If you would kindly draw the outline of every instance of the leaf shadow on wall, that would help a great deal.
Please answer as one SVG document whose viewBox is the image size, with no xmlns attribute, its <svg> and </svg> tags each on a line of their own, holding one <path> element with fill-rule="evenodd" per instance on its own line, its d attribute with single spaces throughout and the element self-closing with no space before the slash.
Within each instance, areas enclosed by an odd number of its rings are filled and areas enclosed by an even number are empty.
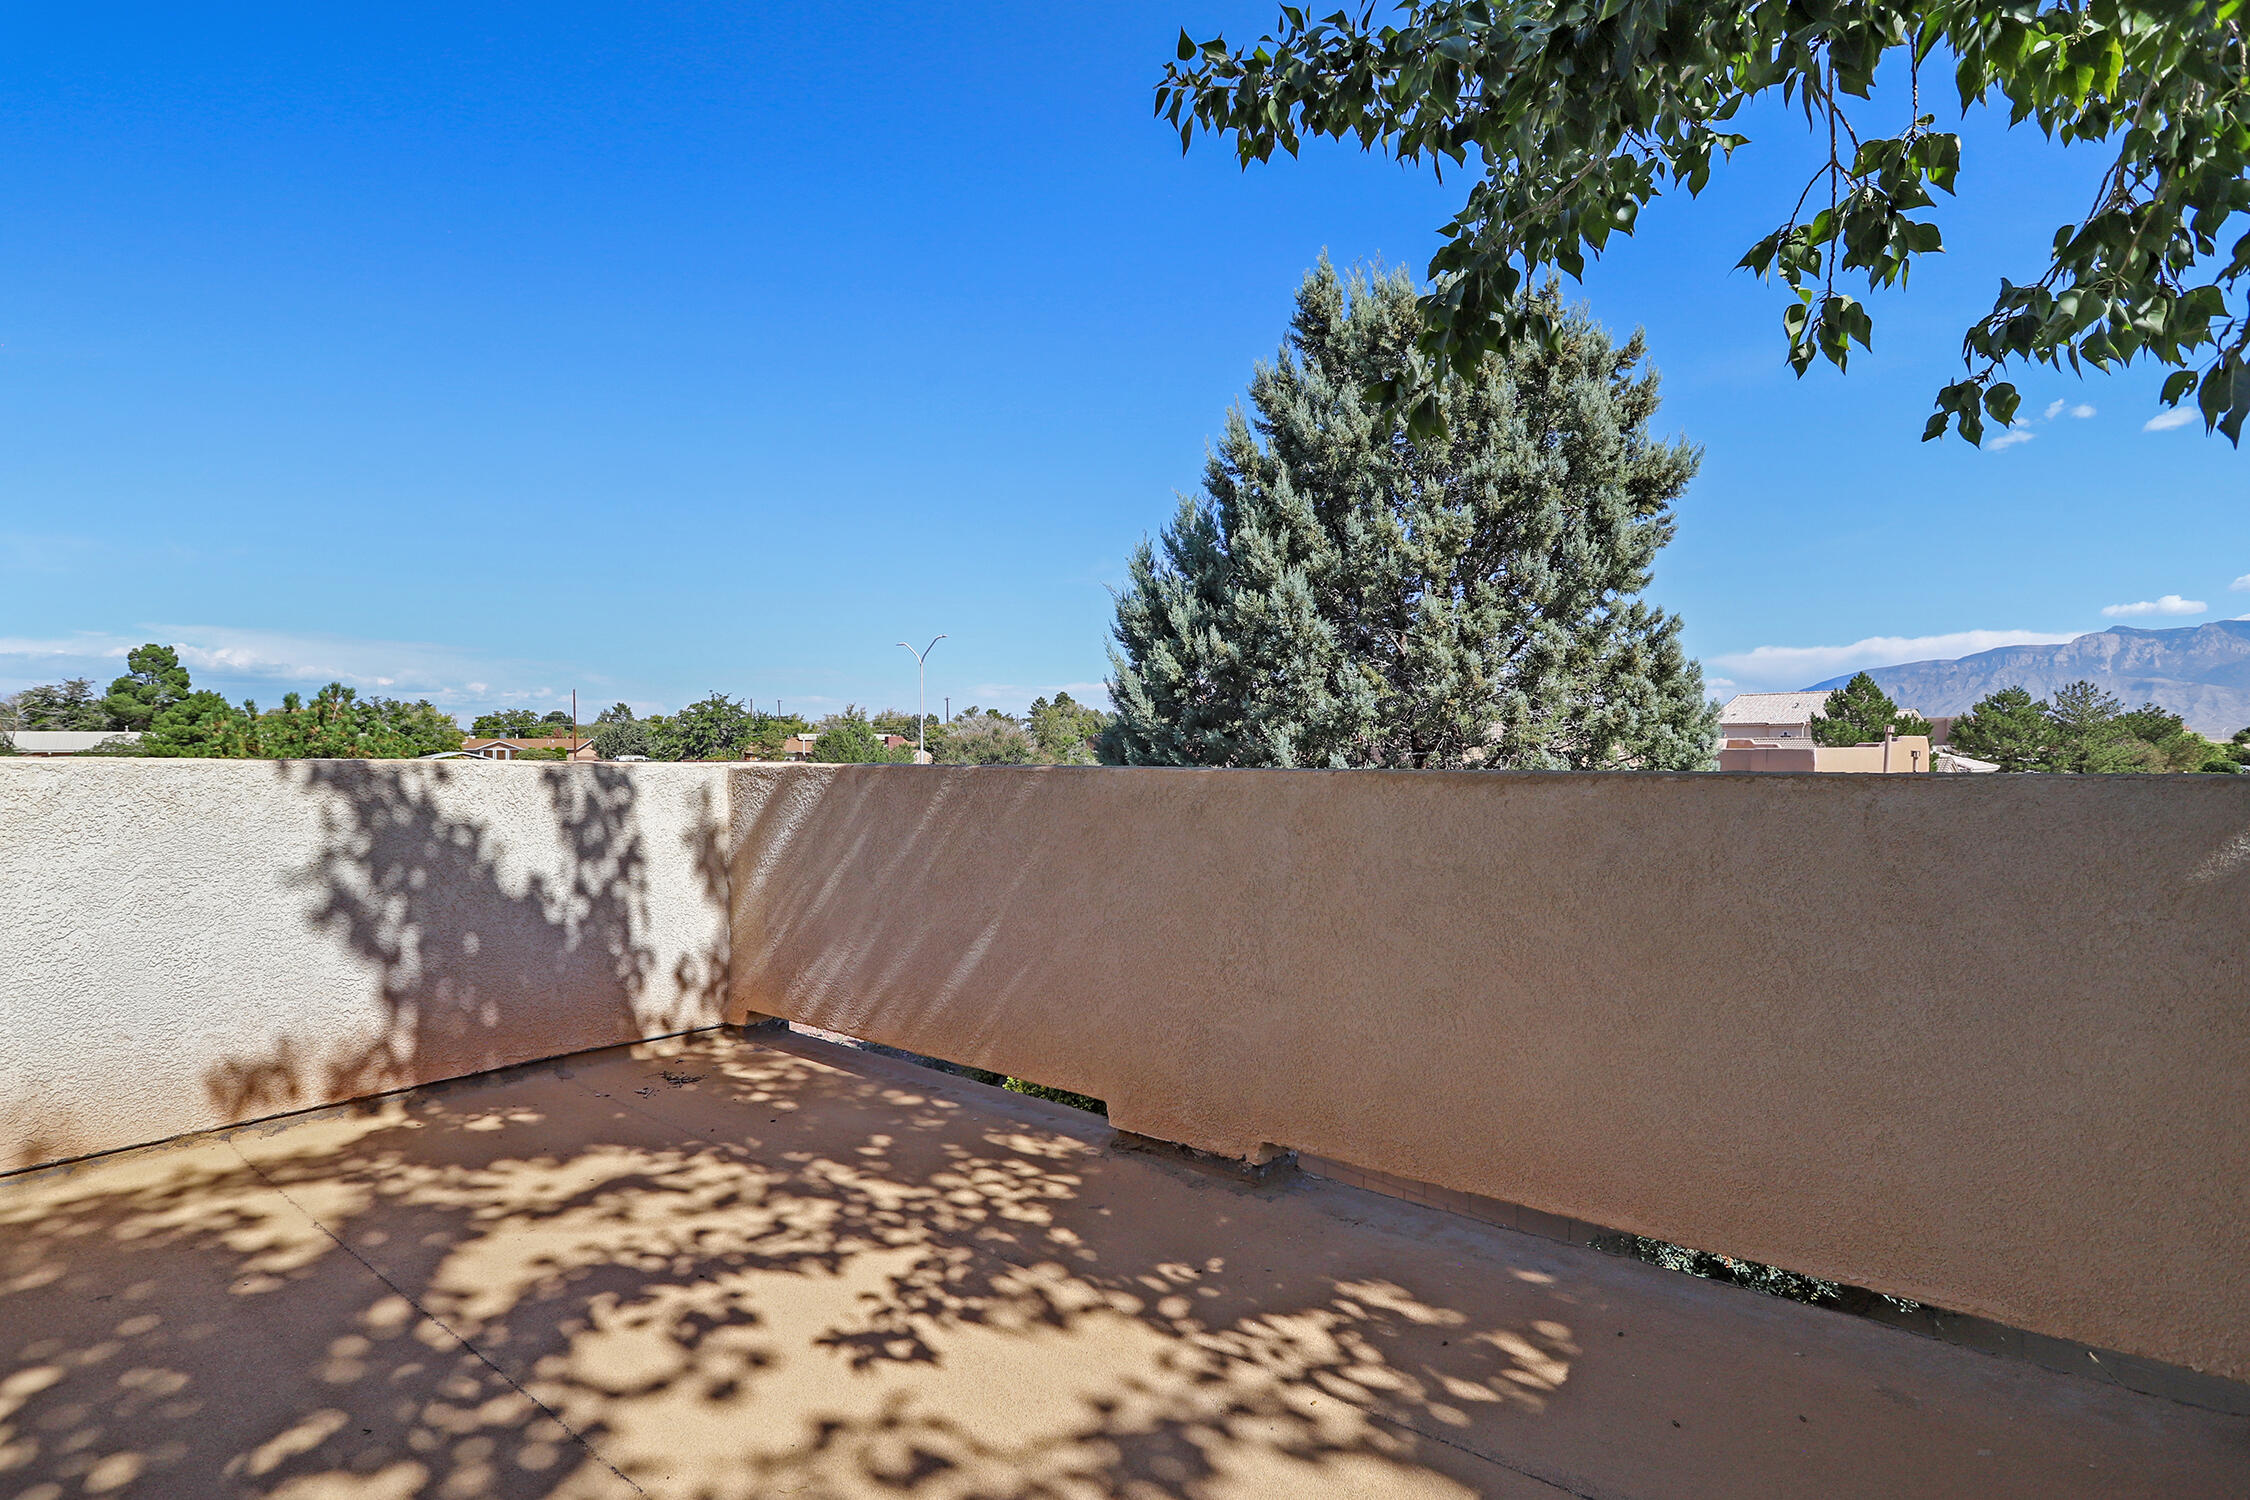
<svg viewBox="0 0 2250 1500">
<path fill-rule="evenodd" d="M 296 881 L 309 896 L 308 919 L 378 971 L 375 1022 L 342 1047 L 325 1036 L 284 1035 L 262 1052 L 228 1059 L 207 1071 L 206 1092 L 225 1119 L 237 1121 L 495 1068 L 542 1056 L 636 1039 L 645 1034 L 640 1009 L 656 960 L 648 935 L 648 860 L 631 773 L 600 765 L 535 770 L 560 858 L 540 858 L 547 829 L 496 829 L 459 809 L 468 799 L 446 793 L 466 776 L 525 775 L 528 768 L 413 767 L 342 760 L 279 763 L 275 773 L 322 803 L 321 846 Z M 527 874 L 509 870 L 502 833 L 536 865 Z M 711 993 L 723 987 L 723 952 L 712 975 L 694 976 Z"/>
</svg>

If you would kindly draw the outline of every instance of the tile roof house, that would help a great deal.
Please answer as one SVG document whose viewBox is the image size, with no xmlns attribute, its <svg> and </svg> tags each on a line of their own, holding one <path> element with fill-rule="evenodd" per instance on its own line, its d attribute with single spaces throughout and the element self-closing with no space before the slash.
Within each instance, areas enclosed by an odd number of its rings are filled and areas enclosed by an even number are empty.
<svg viewBox="0 0 2250 1500">
<path fill-rule="evenodd" d="M 1719 731 L 1721 741 L 1734 738 L 1761 739 L 1810 738 L 1810 722 L 1830 696 L 1827 690 L 1779 693 L 1745 693 L 1736 695 L 1721 708 Z"/>
</svg>

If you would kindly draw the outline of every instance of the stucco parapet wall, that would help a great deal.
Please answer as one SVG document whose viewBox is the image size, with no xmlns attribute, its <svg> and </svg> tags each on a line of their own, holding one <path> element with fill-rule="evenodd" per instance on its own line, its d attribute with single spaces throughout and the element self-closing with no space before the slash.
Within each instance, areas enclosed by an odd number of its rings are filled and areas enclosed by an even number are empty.
<svg viewBox="0 0 2250 1500">
<path fill-rule="evenodd" d="M 1119 1128 L 1242 1157 L 1280 1146 L 1552 1214 L 1783 1266 L 2050 1335 L 2244 1380 L 2250 1365 L 2250 784 L 2227 778 L 1256 772 L 756 765 L 731 771 L 734 1005 L 1103 1097 Z"/>
<path fill-rule="evenodd" d="M 725 1018 L 724 768 L 455 762 L 107 760 L 64 763 L 0 759 L 0 1171 L 569 1052 L 714 1024 Z"/>
</svg>

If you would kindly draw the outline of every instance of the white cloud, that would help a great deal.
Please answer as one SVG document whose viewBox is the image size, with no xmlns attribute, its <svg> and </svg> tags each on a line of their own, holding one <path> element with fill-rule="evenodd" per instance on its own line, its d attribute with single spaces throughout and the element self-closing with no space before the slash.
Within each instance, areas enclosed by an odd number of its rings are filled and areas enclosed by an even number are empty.
<svg viewBox="0 0 2250 1500">
<path fill-rule="evenodd" d="M 2076 633 L 1980 629 L 1917 637 L 1871 637 L 1846 645 L 1801 647 L 1764 645 L 1747 652 L 1716 655 L 1712 660 L 1745 683 L 1781 690 L 1794 690 L 1816 681 L 1866 668 L 1964 656 L 2009 645 L 2062 643 L 2076 638 Z"/>
<path fill-rule="evenodd" d="M 2064 400 L 2058 398 L 2049 403 L 2044 412 L 2043 416 L 2044 420 L 2053 421 L 2064 409 L 2066 404 Z"/>
<path fill-rule="evenodd" d="M 2205 602 L 2186 599 L 2176 594 L 2166 594 L 2154 600 L 2104 606 L 2100 612 L 2107 618 L 2130 618 L 2156 615 L 2165 616 L 2178 616 L 2204 613 L 2208 607 Z"/>
<path fill-rule="evenodd" d="M 367 693 L 431 700 L 445 706 L 546 705 L 568 701 L 570 683 L 557 688 L 543 684 L 567 676 L 544 664 L 499 660 L 453 646 L 422 642 L 397 642 L 209 626 L 157 624 L 127 635 L 110 632 L 81 632 L 55 639 L 0 638 L 0 680 L 19 686 L 63 676 L 113 677 L 130 649 L 150 640 L 171 644 L 198 683 L 237 695 L 247 688 L 265 698 L 264 687 L 309 689 L 337 680 Z M 601 688 L 601 681 L 586 675 L 580 685 Z"/>
<path fill-rule="evenodd" d="M 2142 430 L 2150 432 L 2171 430 L 2186 426 L 2198 420 L 2200 413 L 2196 408 L 2183 406 L 2173 408 L 2155 415 L 2144 422 Z"/>
<path fill-rule="evenodd" d="M 81 632 L 69 637 L 45 639 L 13 637 L 0 637 L 0 659 L 15 659 L 27 662 L 42 660 L 103 660 L 123 657 L 131 647 L 120 638 L 91 632 Z"/>
<path fill-rule="evenodd" d="M 1990 451 L 1999 451 L 2015 445 L 2033 440 L 2036 434 L 2030 430 L 2031 424 L 2027 421 L 2018 421 L 2011 428 L 1986 442 L 1983 446 Z"/>
<path fill-rule="evenodd" d="M 2075 419 L 2089 419 L 2097 415 L 2097 410 L 2091 403 L 2080 403 L 2070 408 L 2069 415 Z"/>
<path fill-rule="evenodd" d="M 2243 591 L 2250 590 L 2250 574 L 2245 574 L 2234 579 L 2229 586 L 2230 591 Z"/>
</svg>

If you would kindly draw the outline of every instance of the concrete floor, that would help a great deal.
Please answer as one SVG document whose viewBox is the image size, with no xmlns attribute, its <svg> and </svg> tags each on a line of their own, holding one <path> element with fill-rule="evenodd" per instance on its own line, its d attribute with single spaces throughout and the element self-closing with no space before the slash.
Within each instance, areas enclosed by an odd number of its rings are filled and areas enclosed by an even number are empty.
<svg viewBox="0 0 2250 1500">
<path fill-rule="evenodd" d="M 0 1500 L 109 1495 L 325 1497 L 914 1497 L 2232 1495 L 2250 1493 L 2250 1423 L 1438 1213 L 1311 1177 L 1254 1187 L 1106 1145 L 1095 1118 L 799 1037 L 763 1045 L 710 1034 L 484 1076 L 400 1097 L 0 1181 Z"/>
</svg>

